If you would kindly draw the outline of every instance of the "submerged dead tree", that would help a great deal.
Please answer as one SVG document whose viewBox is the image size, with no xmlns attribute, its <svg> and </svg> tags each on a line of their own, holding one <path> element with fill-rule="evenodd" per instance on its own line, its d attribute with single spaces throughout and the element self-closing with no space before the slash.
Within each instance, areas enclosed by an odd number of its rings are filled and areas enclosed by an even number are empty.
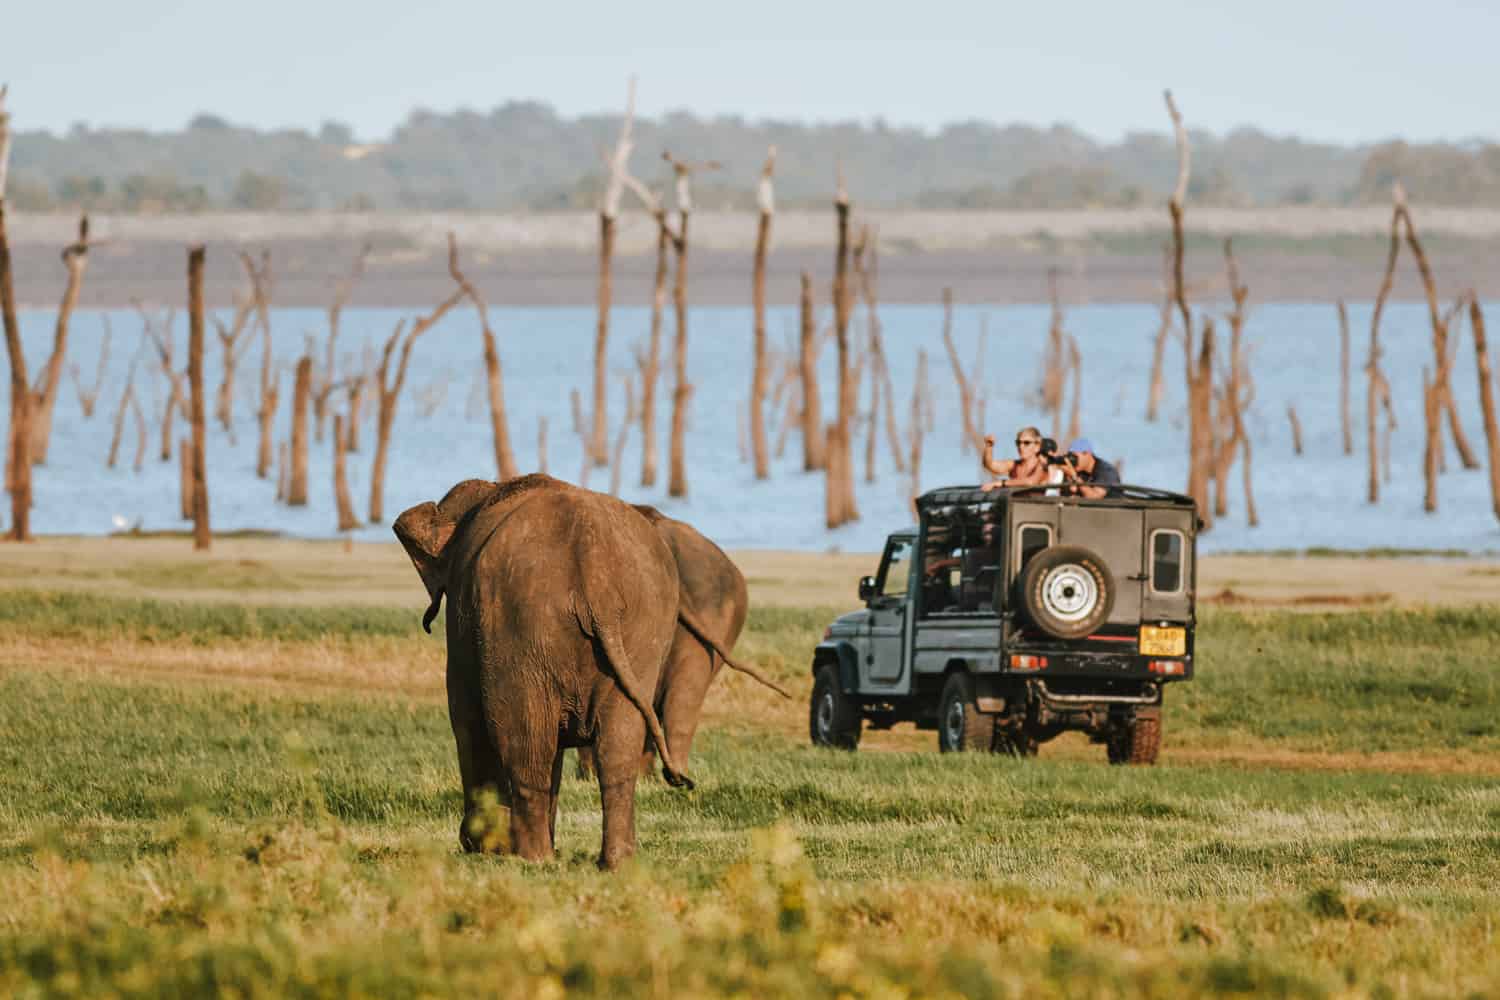
<svg viewBox="0 0 1500 1000">
<path fill-rule="evenodd" d="M 359 527 L 360 523 L 355 513 L 349 488 L 346 467 L 346 440 L 344 432 L 344 418 L 342 414 L 335 414 L 333 418 L 333 478 L 337 517 L 337 530 L 341 532 L 349 531 Z"/>
<path fill-rule="evenodd" d="M 169 309 L 161 320 L 141 302 L 137 301 L 136 308 L 142 319 L 145 334 L 155 349 L 158 362 L 167 384 L 166 401 L 163 410 L 160 439 L 159 460 L 165 463 L 171 459 L 174 436 L 173 427 L 179 408 L 186 410 L 188 406 L 183 387 L 184 372 L 178 371 L 176 367 L 173 328 L 175 324 L 175 310 Z"/>
<path fill-rule="evenodd" d="M 1398 204 L 1392 212 L 1386 268 L 1373 306 L 1369 347 L 1365 369 L 1367 377 L 1367 423 L 1368 469 L 1367 500 L 1371 504 L 1379 502 L 1381 462 L 1381 443 L 1378 431 L 1378 418 L 1381 407 L 1385 407 L 1389 426 L 1394 426 L 1390 387 L 1380 367 L 1379 326 L 1386 300 L 1392 288 L 1399 251 L 1402 214 Z"/>
<path fill-rule="evenodd" d="M 1172 250 L 1170 246 L 1163 246 L 1163 270 L 1162 293 L 1158 328 L 1154 339 L 1145 419 L 1149 422 L 1156 422 L 1165 388 L 1164 373 L 1165 350 L 1171 330 L 1175 287 L 1172 275 Z"/>
<path fill-rule="evenodd" d="M 688 491 L 686 470 L 685 439 L 688 407 L 694 388 L 688 380 L 686 363 L 688 339 L 687 278 L 689 240 L 689 223 L 692 210 L 691 175 L 699 169 L 714 170 L 720 165 L 712 161 L 693 163 L 675 158 L 670 152 L 664 151 L 662 157 L 672 166 L 675 177 L 675 197 L 678 220 L 675 247 L 676 266 L 673 293 L 675 320 L 673 408 L 670 434 L 668 495 L 677 498 L 687 497 Z"/>
<path fill-rule="evenodd" d="M 313 360 L 309 354 L 304 354 L 296 364 L 292 406 L 291 447 L 291 466 L 289 482 L 285 501 L 288 506 L 305 506 L 308 501 L 308 475 L 309 471 L 308 436 L 308 425 L 312 380 Z"/>
<path fill-rule="evenodd" d="M 604 466 L 609 462 L 607 407 L 607 346 L 612 290 L 612 260 L 618 215 L 633 142 L 631 137 L 635 98 L 635 82 L 633 78 L 629 81 L 626 109 L 617 143 L 608 160 L 608 175 L 599 208 L 600 240 L 597 303 L 598 308 L 594 359 L 592 431 L 585 443 L 588 457 L 595 465 Z"/>
<path fill-rule="evenodd" d="M 65 360 L 70 320 L 78 299 L 86 266 L 89 247 L 89 222 L 86 214 L 80 217 L 77 240 L 62 250 L 62 260 L 69 274 L 55 320 L 52 352 L 41 373 L 38 387 L 32 388 L 31 419 L 32 438 L 30 461 L 39 466 L 46 463 L 54 411 Z"/>
<path fill-rule="evenodd" d="M 1213 401 L 1213 323 L 1205 318 L 1200 338 L 1196 337 L 1184 279 L 1184 210 L 1190 175 L 1191 154 L 1187 131 L 1169 89 L 1163 94 L 1173 126 L 1178 160 L 1176 184 L 1168 204 L 1172 231 L 1172 288 L 1181 319 L 1185 362 L 1185 381 L 1188 392 L 1189 435 L 1187 493 L 1193 498 L 1205 530 L 1211 527 L 1212 517 L 1209 494 L 1214 452 Z"/>
<path fill-rule="evenodd" d="M 249 323 L 255 308 L 253 296 L 247 300 L 236 296 L 231 324 L 227 325 L 215 315 L 214 322 L 222 353 L 222 374 L 215 401 L 215 416 L 230 438 L 231 444 L 235 443 L 233 424 L 233 405 L 237 368 L 244 352 L 254 340 L 245 335 L 250 332 Z"/>
<path fill-rule="evenodd" d="M 926 428 L 925 419 L 928 401 L 930 394 L 927 381 L 928 362 L 925 349 L 919 349 L 916 370 L 910 402 L 907 443 L 909 449 L 908 468 L 910 477 L 908 493 L 909 503 L 915 513 L 916 501 L 921 492 L 920 485 L 921 464 L 923 455 L 923 443 Z"/>
<path fill-rule="evenodd" d="M 834 329 L 837 350 L 838 392 L 835 419 L 828 424 L 825 481 L 825 521 L 829 530 L 859 519 L 855 496 L 850 431 L 856 405 L 857 384 L 850 356 L 849 328 L 852 300 L 849 278 L 850 241 L 849 236 L 850 202 L 840 169 L 837 176 L 835 207 L 837 238 L 833 287 Z"/>
<path fill-rule="evenodd" d="M 965 370 L 953 337 L 953 305 L 951 288 L 944 287 L 942 294 L 943 316 L 942 339 L 959 394 L 959 402 L 961 413 L 961 431 L 960 448 L 962 452 L 974 451 L 981 454 L 984 446 L 984 437 L 981 427 L 976 424 L 976 402 L 974 388 Z"/>
<path fill-rule="evenodd" d="M 315 441 L 322 442 L 329 398 L 339 384 L 336 380 L 336 344 L 340 331 L 341 315 L 362 275 L 372 248 L 367 242 L 360 249 L 350 273 L 337 287 L 327 311 L 328 323 L 328 333 L 326 343 L 326 355 L 322 371 L 316 375 L 317 380 L 313 390 Z"/>
<path fill-rule="evenodd" d="M 766 296 L 765 288 L 766 262 L 774 213 L 774 199 L 772 185 L 776 148 L 771 146 L 762 170 L 757 192 L 759 212 L 752 278 L 753 327 L 753 366 L 750 402 L 750 428 L 755 478 L 762 481 L 769 478 L 769 458 L 765 419 L 765 399 L 769 374 L 768 369 L 765 319 Z"/>
<path fill-rule="evenodd" d="M 1048 270 L 1048 283 L 1051 308 L 1047 342 L 1043 357 L 1041 377 L 1039 383 L 1039 397 L 1043 408 L 1050 416 L 1051 437 L 1059 439 L 1063 438 L 1062 411 L 1066 384 L 1067 364 L 1066 340 L 1058 284 L 1058 273 L 1056 267 Z M 968 428 L 966 415 L 965 439 L 969 442 L 976 440 Z"/>
<path fill-rule="evenodd" d="M 1340 422 L 1342 446 L 1344 455 L 1353 455 L 1353 437 L 1350 407 L 1350 372 L 1351 352 L 1350 337 L 1347 311 L 1344 301 L 1341 297 L 1337 303 L 1340 332 Z"/>
<path fill-rule="evenodd" d="M 826 441 L 823 429 L 817 370 L 820 341 L 816 326 L 811 275 L 805 270 L 800 275 L 801 289 L 799 301 L 800 315 L 800 340 L 799 363 L 801 408 L 800 412 L 804 471 L 816 471 L 826 468 Z"/>
<path fill-rule="evenodd" d="M 449 269 L 451 277 L 474 306 L 479 317 L 483 343 L 483 358 L 485 366 L 493 445 L 498 478 L 502 481 L 514 478 L 519 474 L 510 439 L 503 388 L 502 369 L 495 336 L 490 324 L 487 305 L 476 287 L 472 285 L 459 269 L 457 244 L 454 235 L 449 233 Z"/>
<path fill-rule="evenodd" d="M 212 539 L 209 515 L 209 499 L 206 481 L 206 415 L 203 364 L 205 331 L 204 326 L 203 275 L 206 249 L 200 245 L 190 248 L 188 258 L 188 305 L 189 319 L 188 374 L 190 401 L 190 419 L 192 428 L 190 469 L 191 485 L 191 512 L 194 525 L 194 550 L 210 550 Z"/>
<path fill-rule="evenodd" d="M 639 411 L 642 462 L 640 482 L 641 487 L 655 486 L 658 469 L 658 454 L 656 430 L 657 390 L 660 379 L 662 330 L 667 294 L 667 282 L 671 253 L 679 244 L 679 237 L 672 231 L 663 200 L 625 171 L 621 178 L 638 197 L 657 225 L 656 261 L 648 349 L 636 357 L 643 389 Z"/>
<path fill-rule="evenodd" d="M 251 283 L 251 294 L 262 342 L 262 352 L 259 382 L 260 396 L 256 413 L 259 434 L 258 441 L 256 475 L 265 480 L 270 474 L 274 459 L 274 420 L 279 400 L 279 374 L 275 367 L 270 321 L 271 276 L 269 251 L 263 251 L 259 265 L 247 254 L 242 252 L 239 257 Z"/>
<path fill-rule="evenodd" d="M 411 354 L 415 342 L 466 296 L 464 289 L 460 287 L 429 314 L 413 321 L 408 332 L 405 319 L 400 321 L 384 345 L 374 379 L 378 402 L 376 450 L 372 466 L 369 523 L 383 522 L 383 489 L 390 439 L 400 395 L 405 383 Z M 400 343 L 399 359 L 393 378 L 390 371 L 392 356 Z M 456 244 L 450 242 L 450 272 L 456 269 L 452 259 L 456 252 Z"/>
<path fill-rule="evenodd" d="M 9 115 L 5 108 L 6 87 L 0 85 L 0 318 L 3 322 L 10 372 L 10 411 L 5 484 L 11 498 L 12 520 L 6 539 L 20 541 L 30 541 L 31 477 L 30 442 L 31 395 L 14 296 L 12 267 L 6 222 L 6 181 L 10 144 Z"/>
<path fill-rule="evenodd" d="M 81 369 L 76 363 L 70 365 L 69 374 L 76 391 L 84 419 L 88 420 L 92 419 L 103 385 L 108 363 L 110 346 L 112 338 L 112 328 L 107 313 L 103 317 L 105 331 L 96 360 L 96 370 L 92 386 L 87 386 L 82 382 Z"/>
<path fill-rule="evenodd" d="M 1474 337 L 1480 401 L 1488 455 L 1489 474 L 1492 497 L 1492 510 L 1500 520 L 1500 428 L 1497 424 L 1490 359 L 1488 354 L 1484 319 L 1477 295 L 1471 292 L 1469 298 L 1470 323 Z"/>
</svg>

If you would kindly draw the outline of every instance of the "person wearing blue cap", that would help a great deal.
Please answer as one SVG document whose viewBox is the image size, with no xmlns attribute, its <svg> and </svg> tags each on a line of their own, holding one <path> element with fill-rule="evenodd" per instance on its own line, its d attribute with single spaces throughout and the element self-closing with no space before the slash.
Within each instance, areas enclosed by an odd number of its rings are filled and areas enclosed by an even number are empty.
<svg viewBox="0 0 1500 1000">
<path fill-rule="evenodd" d="M 1078 495 L 1092 499 L 1100 499 L 1107 495 L 1107 490 L 1102 487 L 1121 484 L 1120 476 L 1114 465 L 1096 456 L 1092 442 L 1086 438 L 1077 438 L 1070 444 L 1067 457 L 1067 478 L 1075 484 L 1073 488 Z"/>
</svg>

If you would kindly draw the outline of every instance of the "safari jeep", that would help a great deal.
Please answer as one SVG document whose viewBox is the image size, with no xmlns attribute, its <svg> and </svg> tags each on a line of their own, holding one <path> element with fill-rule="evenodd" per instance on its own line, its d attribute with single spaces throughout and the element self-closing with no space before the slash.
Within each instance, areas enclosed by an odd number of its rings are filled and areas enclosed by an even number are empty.
<svg viewBox="0 0 1500 1000">
<path fill-rule="evenodd" d="M 1153 764 L 1160 748 L 1164 686 L 1194 674 L 1195 509 L 1189 497 L 1141 487 L 1116 486 L 1100 499 L 1056 495 L 1056 488 L 1028 487 L 985 492 L 973 486 L 936 489 L 918 498 L 919 525 L 890 535 L 876 574 L 859 581 L 859 597 L 867 607 L 835 619 L 814 651 L 810 730 L 813 744 L 856 749 L 865 723 L 882 730 L 904 721 L 937 731 L 940 750 L 1035 755 L 1038 745 L 1068 730 L 1087 732 L 1092 742 L 1104 744 L 1111 763 Z"/>
</svg>

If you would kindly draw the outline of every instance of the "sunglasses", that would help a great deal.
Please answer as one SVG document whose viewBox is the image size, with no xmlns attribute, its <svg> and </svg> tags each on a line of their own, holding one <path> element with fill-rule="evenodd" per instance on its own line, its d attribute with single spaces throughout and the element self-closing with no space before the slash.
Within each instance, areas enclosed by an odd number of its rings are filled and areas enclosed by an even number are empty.
<svg viewBox="0 0 1500 1000">
<path fill-rule="evenodd" d="M 1034 439 L 1018 439 L 1015 440 L 1015 445 L 1018 447 L 1025 445 L 1039 445 L 1041 441 Z"/>
</svg>

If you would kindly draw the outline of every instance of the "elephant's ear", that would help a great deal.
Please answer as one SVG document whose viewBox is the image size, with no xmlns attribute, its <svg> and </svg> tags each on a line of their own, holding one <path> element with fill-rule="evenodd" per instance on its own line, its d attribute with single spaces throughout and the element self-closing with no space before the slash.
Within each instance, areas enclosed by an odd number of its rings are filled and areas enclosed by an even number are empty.
<svg viewBox="0 0 1500 1000">
<path fill-rule="evenodd" d="M 431 598 L 435 600 L 442 594 L 446 586 L 445 550 L 454 532 L 456 522 L 441 517 L 437 505 L 431 502 L 425 502 L 403 512 L 395 521 L 393 530 L 411 559 Z"/>
</svg>

